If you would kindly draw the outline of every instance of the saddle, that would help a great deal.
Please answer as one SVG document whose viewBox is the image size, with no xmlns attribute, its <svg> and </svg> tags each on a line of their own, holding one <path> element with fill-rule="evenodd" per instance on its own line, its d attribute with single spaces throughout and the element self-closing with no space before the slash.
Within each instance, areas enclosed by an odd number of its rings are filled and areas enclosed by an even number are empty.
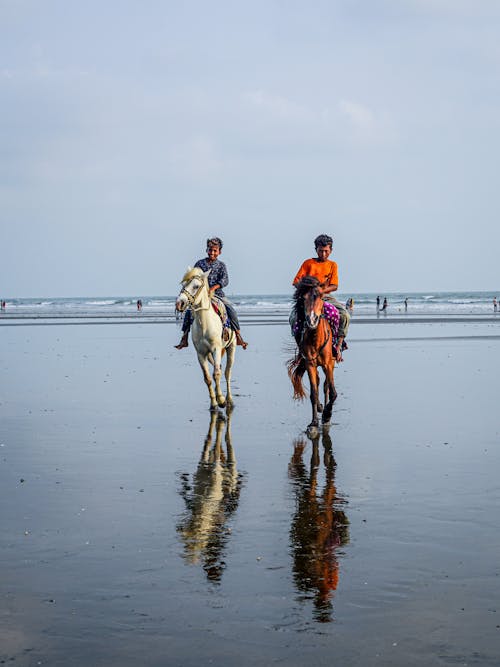
<svg viewBox="0 0 500 667">
<path fill-rule="evenodd" d="M 324 301 L 323 310 L 323 318 L 327 320 L 331 327 L 332 333 L 332 341 L 334 345 L 337 337 L 339 327 L 340 317 L 338 310 L 332 303 Z M 296 311 L 292 310 L 289 321 L 292 329 L 292 333 L 298 345 L 303 330 L 304 323 L 299 321 L 296 315 Z"/>
<path fill-rule="evenodd" d="M 325 301 L 323 308 L 323 314 L 325 318 L 330 323 L 332 330 L 334 339 L 336 338 L 339 326 L 340 317 L 337 309 L 332 303 Z"/>
<path fill-rule="evenodd" d="M 222 337 L 225 342 L 227 342 L 229 335 L 229 331 L 230 325 L 225 304 L 218 296 L 212 295 L 211 299 L 212 307 L 213 309 L 220 318 L 223 326 L 223 330 Z"/>
</svg>

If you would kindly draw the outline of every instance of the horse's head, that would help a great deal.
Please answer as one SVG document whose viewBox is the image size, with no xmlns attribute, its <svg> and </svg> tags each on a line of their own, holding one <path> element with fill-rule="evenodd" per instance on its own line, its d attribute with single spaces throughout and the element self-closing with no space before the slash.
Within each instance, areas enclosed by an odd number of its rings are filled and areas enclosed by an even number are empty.
<svg viewBox="0 0 500 667">
<path fill-rule="evenodd" d="M 319 323 L 323 310 L 323 302 L 320 289 L 320 285 L 319 280 L 311 276 L 305 276 L 296 286 L 296 292 L 294 296 L 297 304 L 297 313 L 299 320 L 303 321 L 309 329 L 316 329 Z"/>
<path fill-rule="evenodd" d="M 208 277 L 210 270 L 206 272 L 197 267 L 193 268 L 189 267 L 181 281 L 182 288 L 176 300 L 175 310 L 179 312 L 184 312 L 187 308 L 195 306 L 199 301 L 205 287 L 208 293 Z"/>
</svg>

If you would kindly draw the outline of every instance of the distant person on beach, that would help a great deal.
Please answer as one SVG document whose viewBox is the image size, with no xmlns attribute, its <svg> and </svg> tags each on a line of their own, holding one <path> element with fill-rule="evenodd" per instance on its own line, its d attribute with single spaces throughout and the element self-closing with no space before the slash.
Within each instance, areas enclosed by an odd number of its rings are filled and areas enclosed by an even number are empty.
<svg viewBox="0 0 500 667">
<path fill-rule="evenodd" d="M 323 234 L 317 237 L 314 241 L 317 257 L 305 260 L 302 264 L 293 281 L 293 286 L 296 286 L 301 279 L 306 276 L 311 276 L 319 279 L 323 300 L 332 303 L 337 308 L 340 318 L 338 334 L 336 343 L 334 347 L 334 352 L 337 362 L 343 362 L 342 351 L 348 347 L 345 341 L 350 321 L 350 315 L 346 307 L 334 298 L 330 293 L 338 290 L 338 272 L 337 263 L 328 259 L 332 251 L 333 240 L 330 236 Z M 294 322 L 295 312 L 291 313 L 291 322 Z"/>
<path fill-rule="evenodd" d="M 376 301 L 376 307 L 377 311 L 380 310 L 380 296 L 377 296 Z"/>
<path fill-rule="evenodd" d="M 384 298 L 383 305 L 381 309 L 384 313 L 385 311 L 386 313 L 388 306 L 387 298 Z"/>
<path fill-rule="evenodd" d="M 407 311 L 408 307 L 408 298 L 405 298 L 404 302 L 405 308 L 405 312 Z"/>
<path fill-rule="evenodd" d="M 348 309 L 350 313 L 352 313 L 354 306 L 354 299 L 351 297 L 349 297 L 346 302 L 346 308 Z"/>
<path fill-rule="evenodd" d="M 493 301 L 494 312 L 497 312 L 498 306 L 497 298 L 495 297 L 494 296 Z"/>
<path fill-rule="evenodd" d="M 229 282 L 228 272 L 225 263 L 218 259 L 223 247 L 223 243 L 221 239 L 216 236 L 207 240 L 207 257 L 199 260 L 195 264 L 195 268 L 200 268 L 205 272 L 209 270 L 208 281 L 210 292 L 210 296 L 214 294 L 224 303 L 231 328 L 235 331 L 237 345 L 247 348 L 248 343 L 244 341 L 241 335 L 239 321 L 234 306 L 225 296 L 222 288 L 227 286 Z M 180 350 L 188 346 L 188 338 L 193 319 L 192 310 L 188 309 L 185 314 L 182 329 L 183 333 L 180 343 L 174 347 Z"/>
<path fill-rule="evenodd" d="M 140 311 L 142 310 L 142 301 L 143 300 L 139 299 L 137 301 L 137 310 Z"/>
</svg>

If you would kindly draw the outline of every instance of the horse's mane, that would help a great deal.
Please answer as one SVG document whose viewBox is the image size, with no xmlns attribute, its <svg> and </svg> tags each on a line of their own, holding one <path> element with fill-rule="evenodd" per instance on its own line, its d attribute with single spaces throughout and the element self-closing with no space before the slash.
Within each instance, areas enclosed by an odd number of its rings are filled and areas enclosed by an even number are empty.
<svg viewBox="0 0 500 667">
<path fill-rule="evenodd" d="M 316 278 L 312 276 L 305 276 L 297 283 L 295 293 L 293 297 L 296 303 L 297 302 L 302 299 L 306 293 L 320 285 L 320 281 Z"/>
<path fill-rule="evenodd" d="M 316 288 L 320 285 L 320 281 L 316 278 L 312 276 L 304 276 L 297 284 L 293 298 L 295 302 L 295 308 L 297 316 L 297 321 L 300 327 L 302 327 L 304 320 L 304 297 L 306 293 Z"/>
<path fill-rule="evenodd" d="M 196 276 L 201 277 L 204 273 L 202 269 L 198 267 L 194 267 L 194 268 L 189 267 L 183 277 L 181 281 L 181 283 L 185 283 L 190 281 L 190 280 Z"/>
</svg>

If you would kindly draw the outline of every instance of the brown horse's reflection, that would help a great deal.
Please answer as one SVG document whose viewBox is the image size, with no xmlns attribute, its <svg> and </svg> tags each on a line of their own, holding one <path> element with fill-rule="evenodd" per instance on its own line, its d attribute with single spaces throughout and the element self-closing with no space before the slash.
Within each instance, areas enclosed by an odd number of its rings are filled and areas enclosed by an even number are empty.
<svg viewBox="0 0 500 667">
<path fill-rule="evenodd" d="M 289 467 L 289 475 L 293 483 L 296 496 L 296 511 L 293 519 L 290 533 L 293 558 L 293 574 L 297 589 L 307 598 L 313 596 L 315 618 L 319 621 L 326 622 L 333 620 L 332 598 L 338 584 L 339 572 L 338 549 L 349 542 L 348 520 L 343 510 L 346 502 L 337 495 L 335 484 L 335 463 L 330 436 L 325 430 L 322 435 L 324 471 L 324 480 L 323 489 L 318 478 L 318 472 L 322 478 L 320 470 L 319 433 L 314 437 L 308 436 L 312 443 L 312 452 L 309 471 L 302 459 L 307 440 L 303 438 L 294 441 L 294 451 Z"/>
<path fill-rule="evenodd" d="M 227 520 L 237 509 L 241 487 L 241 475 L 238 474 L 231 437 L 231 416 L 229 411 L 226 419 L 222 414 L 213 412 L 211 416 L 210 424 L 198 466 L 192 477 L 192 483 L 188 473 L 181 475 L 182 485 L 180 493 L 186 503 L 186 511 L 177 528 L 184 545 L 183 556 L 188 563 L 201 563 L 209 579 L 216 582 L 220 581 L 225 565 L 223 554 L 230 530 L 226 526 Z M 226 452 L 222 444 L 224 432 Z"/>
</svg>

